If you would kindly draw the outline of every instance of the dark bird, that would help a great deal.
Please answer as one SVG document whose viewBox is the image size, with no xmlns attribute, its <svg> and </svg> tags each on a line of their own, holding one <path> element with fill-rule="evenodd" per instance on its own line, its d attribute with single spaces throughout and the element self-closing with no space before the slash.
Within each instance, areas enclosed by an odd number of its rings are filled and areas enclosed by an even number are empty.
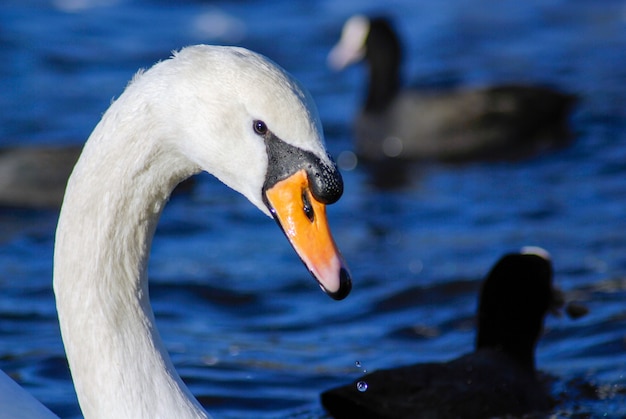
<svg viewBox="0 0 626 419">
<path fill-rule="evenodd" d="M 19 147 L 0 149 L 0 206 L 40 208 L 60 208 L 68 178 L 81 152 L 82 146 L 69 146 L 67 147 Z"/>
<path fill-rule="evenodd" d="M 542 86 L 512 84 L 441 91 L 404 89 L 401 79 L 402 45 L 389 19 L 381 17 L 369 18 L 358 14 L 346 21 L 340 40 L 328 56 L 329 65 L 336 69 L 342 69 L 351 64 L 364 60 L 368 67 L 369 77 L 365 102 L 354 123 L 355 149 L 360 159 L 372 162 L 391 159 L 409 161 L 417 160 L 462 161 L 477 159 L 513 159 L 530 156 L 546 150 L 562 147 L 572 141 L 568 118 L 576 97 Z"/>
<path fill-rule="evenodd" d="M 322 406 L 335 418 L 386 419 L 416 418 L 443 419 L 455 418 L 474 419 L 548 411 L 554 404 L 544 382 L 535 369 L 535 347 L 542 331 L 544 318 L 549 310 L 562 305 L 562 297 L 552 284 L 552 265 L 545 250 L 536 248 L 529 248 L 521 252 L 504 255 L 491 270 L 483 283 L 477 312 L 478 326 L 475 350 L 449 362 L 418 364 L 376 371 L 363 376 L 349 384 L 326 391 L 321 395 Z"/>
<path fill-rule="evenodd" d="M 61 205 L 63 198 L 67 181 L 78 159 L 82 149 L 82 145 L 60 147 L 43 146 L 0 148 L 0 208 L 58 209 Z M 189 192 L 195 183 L 195 178 L 189 178 L 177 186 L 174 193 Z"/>
</svg>

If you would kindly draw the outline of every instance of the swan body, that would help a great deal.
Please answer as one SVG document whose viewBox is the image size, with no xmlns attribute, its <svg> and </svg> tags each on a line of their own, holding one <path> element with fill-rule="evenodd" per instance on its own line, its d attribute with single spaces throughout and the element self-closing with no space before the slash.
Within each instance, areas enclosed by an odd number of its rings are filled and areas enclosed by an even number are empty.
<svg viewBox="0 0 626 419">
<path fill-rule="evenodd" d="M 58 417 L 26 391 L 0 369 L 0 404 L 2 411 L 2 417 L 6 419 L 58 419 Z"/>
<path fill-rule="evenodd" d="M 428 91 L 403 88 L 400 73 L 402 50 L 400 41 L 390 21 L 383 17 L 368 17 L 357 15 L 346 21 L 340 40 L 327 57 L 332 68 L 342 69 L 353 63 L 365 61 L 369 71 L 369 81 L 365 102 L 354 122 L 355 151 L 363 160 L 374 162 L 392 159 L 404 161 L 425 160 L 458 161 L 476 159 L 515 158 L 562 146 L 569 142 L 570 136 L 567 118 L 575 97 L 546 87 L 527 85 L 501 85 L 440 91 Z"/>
<path fill-rule="evenodd" d="M 518 253 L 504 255 L 491 270 L 483 283 L 477 315 L 478 327 L 475 350 L 451 361 L 440 363 L 417 364 L 376 371 L 359 378 L 350 384 L 325 391 L 321 396 L 322 404 L 335 419 L 358 417 L 362 419 L 457 418 L 479 419 L 512 415 L 517 417 L 527 413 L 550 410 L 554 402 L 536 373 L 534 350 L 543 326 L 543 320 L 548 311 L 562 303 L 559 293 L 552 288 L 552 266 L 544 249 L 529 247 Z M 356 386 L 360 381 L 367 384 L 367 391 L 359 391 Z"/>
<path fill-rule="evenodd" d="M 54 256 L 54 287 L 61 332 L 80 406 L 85 418 L 203 418 L 208 416 L 177 374 L 157 330 L 148 296 L 147 265 L 151 242 L 161 211 L 176 184 L 203 169 L 242 194 L 263 212 L 274 218 L 321 287 L 336 300 L 345 297 L 350 289 L 350 276 L 326 223 L 325 205 L 336 201 L 342 193 L 342 179 L 324 147 L 321 124 L 312 98 L 298 82 L 268 59 L 242 48 L 199 45 L 184 49 L 146 71 L 137 74 L 121 96 L 107 110 L 89 138 L 69 180 L 58 223 Z"/>
</svg>

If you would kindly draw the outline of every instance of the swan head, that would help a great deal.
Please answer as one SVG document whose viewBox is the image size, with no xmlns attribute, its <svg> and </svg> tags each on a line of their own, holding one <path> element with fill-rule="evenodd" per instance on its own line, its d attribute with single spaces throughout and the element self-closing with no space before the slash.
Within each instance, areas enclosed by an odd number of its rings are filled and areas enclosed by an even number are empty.
<svg viewBox="0 0 626 419">
<path fill-rule="evenodd" d="M 347 20 L 342 29 L 340 40 L 331 50 L 327 58 L 328 66 L 332 69 L 337 70 L 341 70 L 354 63 L 361 61 L 366 56 L 366 43 L 370 30 L 370 21 L 365 15 L 355 15 Z"/>
<path fill-rule="evenodd" d="M 167 126 L 162 128 L 164 141 L 169 142 L 199 170 L 206 170 L 228 186 L 244 195 L 261 210 L 276 221 L 301 259 L 325 292 L 335 299 L 345 298 L 351 289 L 351 278 L 345 262 L 331 236 L 326 217 L 325 206 L 336 202 L 343 193 L 343 182 L 337 167 L 325 149 L 321 124 L 316 107 L 309 93 L 292 77 L 269 59 L 242 48 L 199 45 L 182 49 L 172 59 L 161 62 L 142 74 L 138 75 L 128 88 L 167 98 L 165 105 L 148 109 L 153 125 L 168 121 Z M 171 124 L 173 113 L 177 122 Z"/>
</svg>

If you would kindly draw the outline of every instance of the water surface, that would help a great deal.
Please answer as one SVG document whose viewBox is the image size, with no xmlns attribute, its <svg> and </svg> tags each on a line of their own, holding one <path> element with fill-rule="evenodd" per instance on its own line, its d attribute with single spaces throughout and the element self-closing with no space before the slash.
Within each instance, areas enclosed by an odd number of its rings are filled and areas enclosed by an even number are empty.
<svg viewBox="0 0 626 419">
<path fill-rule="evenodd" d="M 451 359 L 472 348 L 473 318 L 480 279 L 500 255 L 528 244 L 539 245 L 552 252 L 557 282 L 569 299 L 586 304 L 591 313 L 580 319 L 550 317 L 537 351 L 539 368 L 558 377 L 553 393 L 564 402 L 557 409 L 557 417 L 618 417 L 626 415 L 626 315 L 623 302 L 626 296 L 626 106 L 626 7 L 622 2 L 568 1 L 403 1 L 237 2 L 94 0 L 6 0 L 0 5 L 0 141 L 2 145 L 82 145 L 113 97 L 118 96 L 135 71 L 168 56 L 170 51 L 194 43 L 238 44 L 265 54 L 288 69 L 311 90 L 321 114 L 330 151 L 334 156 L 351 149 L 350 122 L 361 98 L 365 72 L 357 67 L 336 75 L 325 68 L 325 58 L 347 16 L 363 10 L 388 10 L 406 39 L 408 79 L 418 84 L 479 85 L 511 81 L 547 84 L 580 95 L 581 101 L 571 121 L 577 138 L 569 148 L 516 162 L 480 162 L 454 166 L 433 164 L 419 166 L 403 188 L 392 190 L 375 189 L 363 167 L 344 171 L 346 195 L 328 210 L 335 237 L 353 271 L 354 289 L 348 299 L 336 303 L 321 293 L 272 221 L 211 177 L 202 175 L 192 193 L 175 197 L 165 210 L 154 243 L 150 265 L 151 295 L 161 334 L 182 377 L 211 413 L 222 418 L 325 417 L 317 400 L 321 390 L 353 380 L 363 371 L 411 363 Z M 0 219 L 0 366 L 62 417 L 80 417 L 58 329 L 50 278 L 56 211 L 2 209 Z"/>
</svg>

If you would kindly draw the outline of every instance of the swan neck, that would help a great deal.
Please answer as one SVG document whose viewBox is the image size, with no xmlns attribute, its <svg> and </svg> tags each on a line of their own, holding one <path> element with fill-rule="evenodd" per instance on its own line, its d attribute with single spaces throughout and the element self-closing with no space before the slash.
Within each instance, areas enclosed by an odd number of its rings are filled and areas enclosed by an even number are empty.
<svg viewBox="0 0 626 419">
<path fill-rule="evenodd" d="M 368 65 L 369 77 L 369 83 L 367 89 L 365 107 L 364 111 L 375 113 L 385 111 L 400 91 L 401 83 L 401 70 L 402 52 L 400 42 L 392 29 L 382 22 L 373 21 L 371 27 L 371 31 L 366 44 L 366 55 L 365 59 Z"/>
<path fill-rule="evenodd" d="M 148 294 L 147 267 L 152 238 L 163 207 L 176 184 L 196 171 L 195 167 L 169 146 L 167 141 L 140 119 L 133 120 L 132 130 L 122 123 L 111 124 L 117 115 L 113 106 L 90 137 L 69 181 L 58 224 L 55 248 L 54 285 L 61 331 L 80 405 L 85 417 L 207 417 L 176 372 L 156 328 Z"/>
<path fill-rule="evenodd" d="M 535 369 L 535 348 L 539 337 L 538 333 L 534 333 L 528 328 L 506 327 L 494 322 L 483 318 L 480 322 L 476 339 L 476 350 L 490 348 L 506 354 L 517 363 L 528 371 L 534 373 Z M 541 324 L 533 325 L 536 330 L 541 330 Z"/>
</svg>

